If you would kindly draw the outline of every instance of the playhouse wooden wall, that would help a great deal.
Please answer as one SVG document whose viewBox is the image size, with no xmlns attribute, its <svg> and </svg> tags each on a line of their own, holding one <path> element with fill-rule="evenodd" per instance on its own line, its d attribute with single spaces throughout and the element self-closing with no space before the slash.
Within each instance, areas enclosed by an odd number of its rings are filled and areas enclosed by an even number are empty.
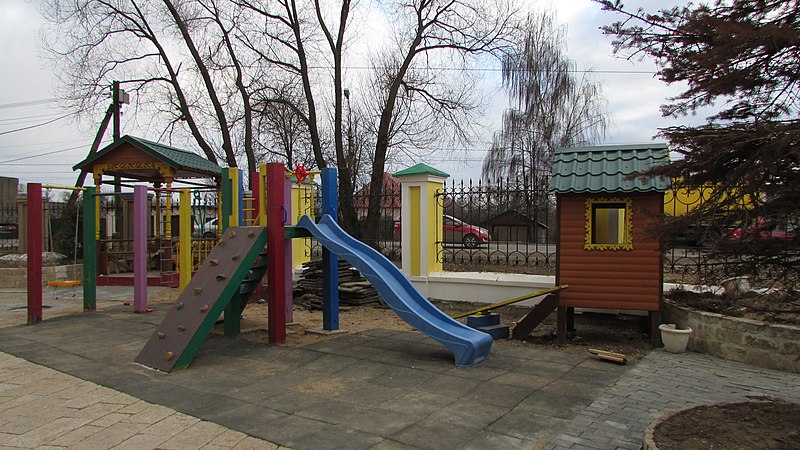
<svg viewBox="0 0 800 450">
<path fill-rule="evenodd" d="M 650 214 L 660 214 L 663 207 L 663 192 L 653 193 L 598 195 L 559 194 L 558 199 L 559 240 L 556 285 L 568 284 L 569 288 L 560 292 L 559 306 L 604 309 L 658 311 L 662 292 L 662 254 L 659 240 L 647 236 L 645 231 L 654 220 Z M 632 234 L 633 250 L 584 250 L 586 228 L 585 203 L 587 199 L 595 197 L 627 197 L 633 200 L 632 214 L 633 224 Z"/>
</svg>

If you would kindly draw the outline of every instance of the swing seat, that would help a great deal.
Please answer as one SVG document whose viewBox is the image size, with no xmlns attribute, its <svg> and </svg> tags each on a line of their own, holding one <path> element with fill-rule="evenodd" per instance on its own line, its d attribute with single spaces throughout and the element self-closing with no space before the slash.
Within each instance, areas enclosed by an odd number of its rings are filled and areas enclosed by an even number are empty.
<svg viewBox="0 0 800 450">
<path fill-rule="evenodd" d="M 81 284 L 81 280 L 66 280 L 64 281 L 49 281 L 47 282 L 47 286 L 54 287 L 71 287 L 76 286 Z"/>
</svg>

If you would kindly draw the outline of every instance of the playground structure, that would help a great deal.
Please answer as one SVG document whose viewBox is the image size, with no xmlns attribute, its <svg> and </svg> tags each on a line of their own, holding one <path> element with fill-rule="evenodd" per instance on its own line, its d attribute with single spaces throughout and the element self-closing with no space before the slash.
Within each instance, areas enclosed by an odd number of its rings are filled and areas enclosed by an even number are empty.
<svg viewBox="0 0 800 450">
<path fill-rule="evenodd" d="M 488 329 L 500 324 L 485 322 L 486 317 L 472 315 L 470 328 L 445 315 L 431 304 L 412 282 L 442 268 L 435 258 L 435 220 L 430 220 L 432 192 L 436 190 L 436 180 L 448 175 L 422 164 L 397 173 L 397 177 L 405 177 L 402 196 L 412 219 L 402 221 L 403 242 L 411 235 L 420 246 L 404 245 L 402 272 L 376 251 L 346 234 L 336 223 L 336 173 L 332 168 L 322 172 L 322 216 L 318 222 L 304 216 L 294 224 L 293 197 L 289 188 L 291 174 L 279 163 L 262 167 L 252 181 L 254 205 L 251 209 L 251 224 L 245 224 L 243 196 L 232 194 L 241 191 L 241 175 L 234 169 L 222 169 L 223 199 L 220 206 L 221 238 L 191 279 L 192 270 L 181 271 L 181 297 L 137 358 L 137 362 L 165 371 L 186 368 L 220 315 L 225 312 L 225 335 L 239 334 L 241 312 L 264 276 L 269 278 L 269 342 L 285 343 L 286 323 L 291 321 L 292 309 L 290 286 L 292 263 L 292 239 L 313 238 L 322 244 L 324 265 L 323 331 L 338 331 L 336 258 L 341 256 L 362 272 L 396 313 L 414 327 L 451 349 L 459 366 L 470 366 L 486 358 L 491 347 L 491 336 L 473 328 Z M 640 301 L 625 305 L 607 301 L 607 292 L 598 297 L 586 292 L 586 276 L 571 277 L 575 270 L 562 272 L 562 268 L 574 255 L 602 265 L 618 251 L 629 251 L 648 272 L 636 281 L 651 280 L 650 265 L 640 263 L 660 254 L 660 244 L 646 241 L 639 231 L 645 229 L 644 214 L 637 214 L 634 234 L 632 197 L 647 208 L 653 205 L 640 199 L 655 191 L 653 206 L 662 205 L 663 191 L 660 184 L 643 187 L 636 185 L 629 198 L 589 198 L 580 212 L 588 218 L 585 234 L 581 233 L 582 250 L 576 253 L 570 246 L 573 238 L 560 231 L 558 283 L 568 280 L 573 287 L 568 295 L 547 295 L 515 328 L 513 337 L 522 339 L 551 312 L 558 309 L 559 340 L 564 341 L 573 307 L 649 310 L 653 324 L 658 320 L 659 286 L 655 301 L 648 295 L 633 293 Z M 134 237 L 134 272 L 135 310 L 141 313 L 146 305 L 146 253 L 145 238 L 141 234 Z M 191 222 L 189 193 L 182 190 L 180 221 L 182 239 L 176 250 L 180 256 L 191 257 Z M 147 187 L 135 186 L 133 198 L 135 229 L 146 229 L 142 218 L 147 214 Z M 561 196 L 562 185 L 556 185 L 560 205 L 568 205 L 579 192 L 565 191 L 571 195 Z M 487 310 L 547 293 L 539 292 L 490 306 Z M 616 279 L 601 282 L 599 292 L 606 291 L 623 276 L 616 273 Z M 179 267 L 195 268 L 193 262 L 179 258 Z M 150 189 L 155 192 L 172 192 L 168 187 Z M 623 286 L 619 296 L 630 295 L 630 289 Z M 97 194 L 87 190 L 86 198 L 98 198 Z M 559 221 L 564 220 L 566 210 L 559 209 Z M 645 148 L 659 155 L 664 149 Z M 632 251 L 634 240 L 638 251 Z M 577 154 L 593 152 L 578 150 Z"/>
<path fill-rule="evenodd" d="M 187 367 L 219 316 L 224 310 L 226 336 L 240 333 L 240 313 L 250 294 L 249 285 L 258 284 L 265 274 L 268 279 L 268 337 L 270 343 L 284 343 L 286 339 L 286 324 L 291 317 L 290 281 L 291 277 L 291 238 L 315 237 L 323 245 L 323 331 L 338 330 L 338 302 L 337 257 L 345 258 L 367 277 L 393 311 L 414 327 L 451 349 L 457 366 L 471 366 L 487 358 L 492 344 L 491 336 L 457 322 L 432 305 L 394 265 L 377 251 L 351 237 L 336 224 L 336 169 L 323 169 L 322 174 L 322 216 L 318 223 L 305 215 L 293 227 L 289 221 L 290 198 L 287 194 L 289 181 L 285 167 L 274 162 L 261 172 L 266 178 L 265 213 L 259 223 L 266 223 L 266 227 L 227 227 L 217 245 L 184 290 L 136 359 L 138 363 L 166 372 Z"/>
</svg>

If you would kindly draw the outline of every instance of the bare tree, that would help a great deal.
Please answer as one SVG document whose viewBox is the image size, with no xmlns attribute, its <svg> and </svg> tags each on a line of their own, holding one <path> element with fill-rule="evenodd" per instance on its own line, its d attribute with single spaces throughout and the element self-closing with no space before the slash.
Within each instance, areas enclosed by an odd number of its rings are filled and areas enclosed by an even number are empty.
<svg viewBox="0 0 800 450">
<path fill-rule="evenodd" d="M 463 136 L 465 118 L 469 118 L 474 105 L 468 91 L 448 84 L 441 75 L 442 67 L 436 67 L 436 63 L 455 69 L 475 58 L 487 55 L 498 55 L 507 47 L 513 26 L 514 11 L 509 2 L 498 1 L 494 3 L 468 0 L 415 0 L 395 3 L 393 21 L 396 25 L 395 47 L 381 55 L 383 61 L 375 66 L 380 69 L 378 79 L 382 81 L 385 94 L 382 98 L 370 180 L 370 199 L 364 231 L 377 231 L 380 214 L 380 199 L 386 162 L 389 150 L 396 143 L 391 140 L 401 129 L 398 114 L 405 102 L 414 102 L 414 112 L 426 111 L 436 120 L 450 125 L 454 134 Z"/>
<path fill-rule="evenodd" d="M 206 126 L 197 115 L 203 116 L 204 99 L 211 97 L 216 90 L 179 9 L 171 1 L 137 0 L 118 1 L 104 0 L 44 0 L 41 10 L 50 26 L 45 35 L 45 45 L 54 61 L 58 64 L 66 99 L 77 112 L 89 113 L 95 105 L 104 102 L 107 87 L 114 80 L 120 80 L 129 91 L 141 93 L 136 100 L 138 109 L 149 109 L 167 120 L 166 129 L 171 129 L 184 123 L 208 159 L 217 163 L 217 157 L 209 137 L 201 131 Z M 236 164 L 229 137 L 223 130 L 227 127 L 219 98 L 210 100 L 215 106 L 217 135 L 223 142 L 223 155 L 229 165 Z M 179 52 L 171 53 L 176 41 L 169 37 L 168 29 L 182 37 L 184 47 L 192 56 L 188 61 Z M 189 66 L 200 74 L 205 89 L 197 90 Z M 145 93 L 154 94 L 151 106 L 143 98 Z"/>
<path fill-rule="evenodd" d="M 502 78 L 515 107 L 505 112 L 501 129 L 495 135 L 488 153 L 483 162 L 483 178 L 488 181 L 500 178 L 522 179 L 532 190 L 546 193 L 554 148 L 596 143 L 604 137 L 608 122 L 600 85 L 584 75 L 576 77 L 576 64 L 564 54 L 566 28 L 556 25 L 553 12 L 543 11 L 528 16 L 514 51 L 504 57 Z"/>
</svg>

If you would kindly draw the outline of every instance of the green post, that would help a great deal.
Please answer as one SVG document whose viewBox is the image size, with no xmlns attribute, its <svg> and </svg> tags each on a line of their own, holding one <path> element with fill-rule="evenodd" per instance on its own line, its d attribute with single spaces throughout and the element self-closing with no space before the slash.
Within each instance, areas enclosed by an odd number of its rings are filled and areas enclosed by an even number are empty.
<svg viewBox="0 0 800 450">
<path fill-rule="evenodd" d="M 95 194 L 95 187 L 87 187 L 83 194 L 83 304 L 84 311 L 94 311 L 96 307 L 96 232 L 95 228 L 96 220 L 96 213 L 95 202 L 99 201 Z"/>
</svg>

